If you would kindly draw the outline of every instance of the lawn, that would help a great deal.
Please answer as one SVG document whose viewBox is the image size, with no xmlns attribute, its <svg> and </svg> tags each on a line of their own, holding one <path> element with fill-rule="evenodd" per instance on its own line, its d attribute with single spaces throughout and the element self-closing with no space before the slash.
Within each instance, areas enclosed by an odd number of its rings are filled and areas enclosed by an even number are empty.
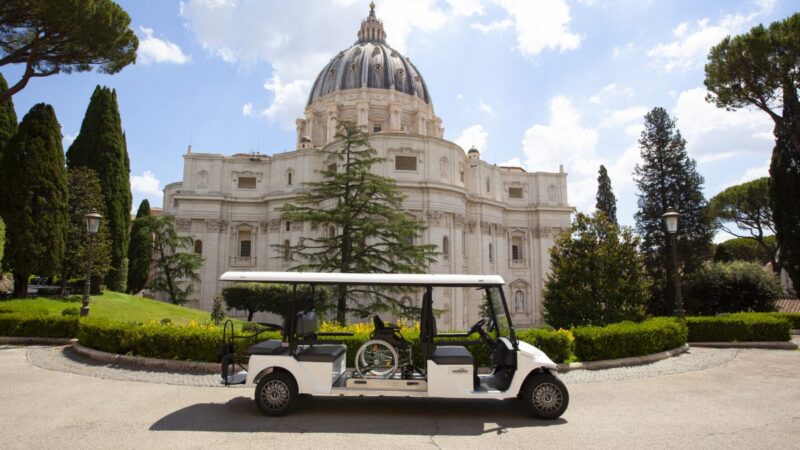
<svg viewBox="0 0 800 450">
<path fill-rule="evenodd" d="M 106 291 L 103 295 L 90 297 L 90 317 L 99 317 L 126 322 L 136 322 L 159 321 L 165 318 L 169 319 L 175 324 L 183 324 L 192 321 L 203 323 L 210 321 L 210 313 L 206 311 L 174 305 L 168 303 L 110 291 Z M 17 299 L 0 301 L 0 313 L 17 311 L 38 312 L 47 315 L 60 315 L 65 308 L 81 308 L 81 296 L 72 296 L 67 299 L 49 298 L 41 297 L 26 299 Z"/>
</svg>

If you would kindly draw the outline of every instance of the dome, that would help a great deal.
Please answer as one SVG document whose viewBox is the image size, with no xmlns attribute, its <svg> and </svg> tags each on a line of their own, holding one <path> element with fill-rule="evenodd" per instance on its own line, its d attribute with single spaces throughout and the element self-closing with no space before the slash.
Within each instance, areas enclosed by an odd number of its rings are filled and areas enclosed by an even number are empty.
<svg viewBox="0 0 800 450">
<path fill-rule="evenodd" d="M 322 70 L 312 86 L 307 105 L 313 103 L 316 99 L 332 92 L 362 88 L 375 88 L 393 90 L 417 97 L 430 105 L 430 97 L 423 78 L 414 65 L 405 57 L 385 43 L 386 34 L 383 29 L 383 24 L 375 15 L 374 4 L 370 4 L 370 14 L 362 22 L 356 43 L 345 50 L 339 52 Z"/>
</svg>

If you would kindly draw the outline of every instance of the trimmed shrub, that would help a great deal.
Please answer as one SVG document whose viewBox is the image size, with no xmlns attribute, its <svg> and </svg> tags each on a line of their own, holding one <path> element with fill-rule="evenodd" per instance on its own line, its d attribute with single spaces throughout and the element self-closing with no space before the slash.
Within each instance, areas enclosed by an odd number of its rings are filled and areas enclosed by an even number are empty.
<svg viewBox="0 0 800 450">
<path fill-rule="evenodd" d="M 575 339 L 572 332 L 562 329 L 557 330 L 545 329 L 523 329 L 515 331 L 519 340 L 526 342 L 540 349 L 552 359 L 555 363 L 562 363 L 570 360 L 573 356 L 573 347 Z"/>
<path fill-rule="evenodd" d="M 800 329 L 800 313 L 770 313 L 771 316 L 787 320 L 789 322 L 792 329 Z"/>
<path fill-rule="evenodd" d="M 623 322 L 609 325 L 605 327 L 580 327 L 571 331 L 574 336 L 574 353 L 580 361 L 590 361 L 646 355 L 676 348 L 686 343 L 687 339 L 687 330 L 685 325 L 673 318 L 660 317 L 647 320 L 641 323 Z"/>
<path fill-rule="evenodd" d="M 775 310 L 775 302 L 783 292 L 780 282 L 774 274 L 765 270 L 757 264 L 746 262 L 738 261 L 730 263 L 715 263 L 696 271 L 684 282 L 685 306 L 688 314 L 695 315 L 715 315 L 723 313 L 746 312 L 770 312 Z"/>
<path fill-rule="evenodd" d="M 786 341 L 790 340 L 790 324 L 785 318 L 777 317 L 773 314 L 743 313 L 739 313 L 713 317 L 687 317 L 686 321 L 689 331 L 689 342 L 709 342 Z"/>
<path fill-rule="evenodd" d="M 8 314 L 0 314 L 0 336 L 36 337 L 51 338 L 71 338 L 76 336 L 78 332 L 78 317 L 74 315 L 68 315 L 62 316 L 39 314 L 31 314 L 12 313 Z"/>
</svg>

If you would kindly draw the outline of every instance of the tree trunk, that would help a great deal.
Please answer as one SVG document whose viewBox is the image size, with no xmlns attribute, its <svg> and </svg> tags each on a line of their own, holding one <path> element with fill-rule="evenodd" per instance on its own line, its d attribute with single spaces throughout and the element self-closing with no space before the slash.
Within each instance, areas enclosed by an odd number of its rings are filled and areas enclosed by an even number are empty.
<svg viewBox="0 0 800 450">
<path fill-rule="evenodd" d="M 337 322 L 342 326 L 346 325 L 346 304 L 347 290 L 345 286 L 337 286 L 338 293 L 337 308 Z"/>
<path fill-rule="evenodd" d="M 252 321 L 254 314 L 255 311 L 253 310 L 248 310 L 248 316 L 247 320 L 248 322 L 252 322 Z"/>
<path fill-rule="evenodd" d="M 13 298 L 23 298 L 27 297 L 28 289 L 28 282 L 29 274 L 21 274 L 14 272 L 13 275 L 14 281 L 14 285 Z"/>
</svg>

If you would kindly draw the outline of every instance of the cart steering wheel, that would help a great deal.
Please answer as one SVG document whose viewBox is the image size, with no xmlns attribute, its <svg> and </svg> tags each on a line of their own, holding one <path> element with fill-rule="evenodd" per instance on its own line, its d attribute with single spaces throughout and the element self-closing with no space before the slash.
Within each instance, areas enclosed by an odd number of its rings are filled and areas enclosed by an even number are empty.
<svg viewBox="0 0 800 450">
<path fill-rule="evenodd" d="M 467 335 L 471 335 L 475 333 L 479 333 L 481 340 L 491 349 L 493 349 L 495 344 L 490 335 L 484 330 L 484 326 L 488 321 L 485 319 L 481 319 L 469 328 Z"/>
</svg>

